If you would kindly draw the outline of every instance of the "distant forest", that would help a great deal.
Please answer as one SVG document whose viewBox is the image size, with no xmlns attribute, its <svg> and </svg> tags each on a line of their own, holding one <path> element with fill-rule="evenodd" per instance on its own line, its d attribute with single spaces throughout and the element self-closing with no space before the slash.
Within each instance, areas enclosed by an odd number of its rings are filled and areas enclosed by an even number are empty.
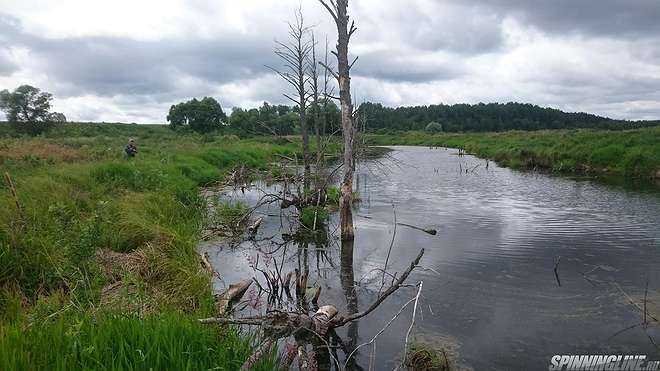
<svg viewBox="0 0 660 371">
<path fill-rule="evenodd" d="M 557 109 L 545 108 L 530 104 L 512 103 L 467 104 L 418 106 L 391 108 L 378 103 L 367 102 L 360 105 L 359 110 L 360 117 L 366 118 L 366 131 L 384 133 L 395 131 L 424 130 L 430 123 L 435 122 L 439 123 L 445 132 L 474 132 L 520 130 L 533 130 L 579 128 L 596 128 L 618 130 L 647 127 L 660 125 L 660 120 L 652 121 L 635 121 L 617 120 L 586 113 L 568 113 Z"/>
</svg>

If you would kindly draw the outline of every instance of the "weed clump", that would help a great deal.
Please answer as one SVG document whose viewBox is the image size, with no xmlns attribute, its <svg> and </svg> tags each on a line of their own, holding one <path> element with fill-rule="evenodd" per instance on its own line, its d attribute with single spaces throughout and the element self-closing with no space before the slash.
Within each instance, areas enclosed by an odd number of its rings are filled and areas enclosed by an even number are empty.
<svg viewBox="0 0 660 371">
<path fill-rule="evenodd" d="M 452 370 L 451 363 L 445 351 L 443 350 L 438 351 L 425 344 L 417 343 L 413 343 L 409 348 L 406 355 L 406 359 L 404 360 L 404 364 L 409 370 L 422 371 L 448 371 Z"/>
<path fill-rule="evenodd" d="M 317 230 L 322 228 L 325 224 L 329 217 L 329 212 L 325 207 L 315 206 L 308 206 L 303 208 L 300 214 L 299 218 L 302 225 L 306 228 L 310 230 Z"/>
</svg>

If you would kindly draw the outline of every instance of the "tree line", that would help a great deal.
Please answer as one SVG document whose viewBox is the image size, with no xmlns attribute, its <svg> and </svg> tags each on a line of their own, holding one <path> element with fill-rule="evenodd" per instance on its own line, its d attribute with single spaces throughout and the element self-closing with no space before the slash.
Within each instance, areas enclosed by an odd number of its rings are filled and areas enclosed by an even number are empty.
<svg viewBox="0 0 660 371">
<path fill-rule="evenodd" d="M 617 120 L 586 113 L 568 113 L 557 109 L 540 107 L 536 105 L 519 103 L 491 103 L 487 104 L 481 103 L 472 105 L 468 104 L 415 106 L 391 108 L 378 103 L 367 102 L 360 105 L 358 111 L 360 116 L 366 119 L 366 131 L 383 133 L 401 131 L 421 130 L 438 131 L 439 126 L 444 132 L 477 132 L 519 130 L 531 130 L 581 128 L 595 128 L 617 130 L 647 127 L 659 125 L 660 121 L 637 121 Z"/>
<path fill-rule="evenodd" d="M 388 133 L 401 131 L 456 132 L 490 132 L 494 131 L 587 128 L 619 130 L 658 126 L 660 121 L 638 121 L 618 120 L 587 113 L 570 113 L 551 108 L 544 108 L 533 104 L 509 103 L 468 104 L 390 107 L 378 103 L 366 102 L 359 106 L 357 113 L 365 121 L 364 130 L 374 133 Z M 213 132 L 243 136 L 271 135 L 280 136 L 300 134 L 300 107 L 264 102 L 260 107 L 250 108 L 234 107 L 230 114 L 226 114 L 217 100 L 211 96 L 199 99 L 195 98 L 171 106 L 167 116 L 170 127 L 180 132 L 192 131 L 204 134 Z M 28 85 L 23 85 L 12 91 L 0 90 L 0 109 L 6 113 L 7 120 L 16 133 L 34 135 L 41 134 L 59 123 L 67 122 L 63 113 L 51 112 L 52 94 Z M 323 105 L 307 105 L 305 119 L 308 127 L 314 127 L 315 110 L 319 110 L 326 123 L 326 134 L 341 134 L 341 110 L 332 100 L 325 99 Z"/>
<path fill-rule="evenodd" d="M 300 113 L 298 106 L 276 105 L 265 102 L 259 107 L 246 109 L 238 107 L 234 107 L 229 115 L 225 113 L 217 100 L 211 97 L 205 97 L 201 99 L 194 98 L 171 106 L 167 118 L 170 128 L 177 131 L 192 131 L 204 134 L 213 132 L 243 136 L 266 135 L 285 136 L 299 133 L 300 129 L 299 125 Z M 305 118 L 309 127 L 313 127 L 314 116 L 311 111 L 319 108 L 326 121 L 326 130 L 330 133 L 337 132 L 341 125 L 341 113 L 335 102 L 329 101 L 324 105 L 316 108 L 307 106 Z"/>
</svg>

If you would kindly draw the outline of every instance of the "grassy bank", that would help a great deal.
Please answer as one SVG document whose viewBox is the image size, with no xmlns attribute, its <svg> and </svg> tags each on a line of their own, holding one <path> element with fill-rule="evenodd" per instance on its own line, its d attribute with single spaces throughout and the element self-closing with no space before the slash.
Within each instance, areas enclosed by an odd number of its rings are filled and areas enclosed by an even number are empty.
<svg viewBox="0 0 660 371">
<path fill-rule="evenodd" d="M 419 145 L 461 148 L 480 157 L 497 161 L 501 165 L 516 168 L 531 168 L 546 169 L 560 173 L 568 173 L 602 175 L 647 181 L 652 180 L 660 169 L 660 127 L 621 131 L 593 130 L 555 130 L 524 132 L 518 131 L 494 133 L 442 134 L 434 135 L 418 132 L 411 132 L 400 135 L 368 135 L 368 143 L 376 145 Z"/>
<path fill-rule="evenodd" d="M 240 338 L 228 329 L 222 335 L 213 329 L 202 329 L 193 320 L 213 312 L 210 277 L 200 269 L 196 246 L 202 225 L 205 206 L 198 194 L 198 187 L 220 179 L 235 166 L 264 167 L 278 154 L 292 156 L 299 148 L 293 144 L 274 144 L 265 139 L 241 140 L 235 137 L 178 135 L 163 126 L 69 125 L 40 138 L 0 138 L 0 172 L 9 174 L 15 190 L 5 180 L 0 190 L 0 369 L 81 369 L 96 368 L 119 369 L 132 365 L 134 369 L 205 369 L 222 366 L 228 369 L 238 368 L 249 352 L 249 340 Z M 136 139 L 140 153 L 133 159 L 124 158 L 123 147 L 129 137 Z"/>
</svg>

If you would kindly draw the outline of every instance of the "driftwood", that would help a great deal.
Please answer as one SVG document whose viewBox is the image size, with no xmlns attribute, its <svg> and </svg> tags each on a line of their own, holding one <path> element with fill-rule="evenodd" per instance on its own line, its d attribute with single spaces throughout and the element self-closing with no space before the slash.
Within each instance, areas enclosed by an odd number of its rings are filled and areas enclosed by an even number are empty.
<svg viewBox="0 0 660 371">
<path fill-rule="evenodd" d="M 263 220 L 263 217 L 258 217 L 253 224 L 248 227 L 248 229 L 247 229 L 251 236 L 254 237 L 256 234 Z"/>
<path fill-rule="evenodd" d="M 201 259 L 200 263 L 203 269 L 213 276 L 215 272 L 210 262 L 208 253 L 204 251 L 204 253 L 200 255 Z"/>
<path fill-rule="evenodd" d="M 225 313 L 231 306 L 231 304 L 241 299 L 242 297 L 251 285 L 253 281 L 246 279 L 234 284 L 231 284 L 227 290 L 218 296 L 216 298 L 216 306 L 218 309 L 219 313 Z"/>
<path fill-rule="evenodd" d="M 240 369 L 240 371 L 249 371 L 260 359 L 264 354 L 268 352 L 275 342 L 275 340 L 271 339 L 267 339 L 259 345 L 251 355 L 244 363 Z"/>
<path fill-rule="evenodd" d="M 198 320 L 203 324 L 232 324 L 261 326 L 267 339 L 261 344 L 257 348 L 244 364 L 241 370 L 246 370 L 253 366 L 266 351 L 281 338 L 292 336 L 296 339 L 299 365 L 306 370 L 313 361 L 309 359 L 304 347 L 306 342 L 321 338 L 324 343 L 329 332 L 348 323 L 359 319 L 367 315 L 377 308 L 381 303 L 402 286 L 412 271 L 419 263 L 424 254 L 424 249 L 421 249 L 417 256 L 393 284 L 386 290 L 364 311 L 346 316 L 337 316 L 338 312 L 334 305 L 326 305 L 321 307 L 312 315 L 300 312 L 294 312 L 272 311 L 263 316 L 240 318 L 208 318 Z M 303 273 L 296 272 L 296 295 L 298 300 L 304 300 L 307 276 Z M 290 274 L 286 277 L 285 292 L 291 279 L 291 278 Z M 295 356 L 288 355 L 285 362 L 293 362 Z M 320 293 L 320 288 L 314 296 L 314 303 L 318 300 Z"/>
<path fill-rule="evenodd" d="M 413 261 L 408 268 L 396 281 L 393 285 L 392 285 L 385 291 L 364 311 L 350 315 L 338 321 L 334 325 L 334 327 L 340 327 L 350 322 L 358 319 L 363 317 L 367 315 L 377 308 L 384 300 L 398 289 L 405 281 L 412 271 L 418 264 L 424 254 L 424 249 L 422 248 L 419 253 L 417 257 Z"/>
<path fill-rule="evenodd" d="M 426 233 L 431 235 L 435 235 L 437 234 L 437 230 L 435 229 L 427 229 L 419 227 L 404 223 L 396 223 L 396 224 L 414 229 L 419 230 Z"/>
</svg>

